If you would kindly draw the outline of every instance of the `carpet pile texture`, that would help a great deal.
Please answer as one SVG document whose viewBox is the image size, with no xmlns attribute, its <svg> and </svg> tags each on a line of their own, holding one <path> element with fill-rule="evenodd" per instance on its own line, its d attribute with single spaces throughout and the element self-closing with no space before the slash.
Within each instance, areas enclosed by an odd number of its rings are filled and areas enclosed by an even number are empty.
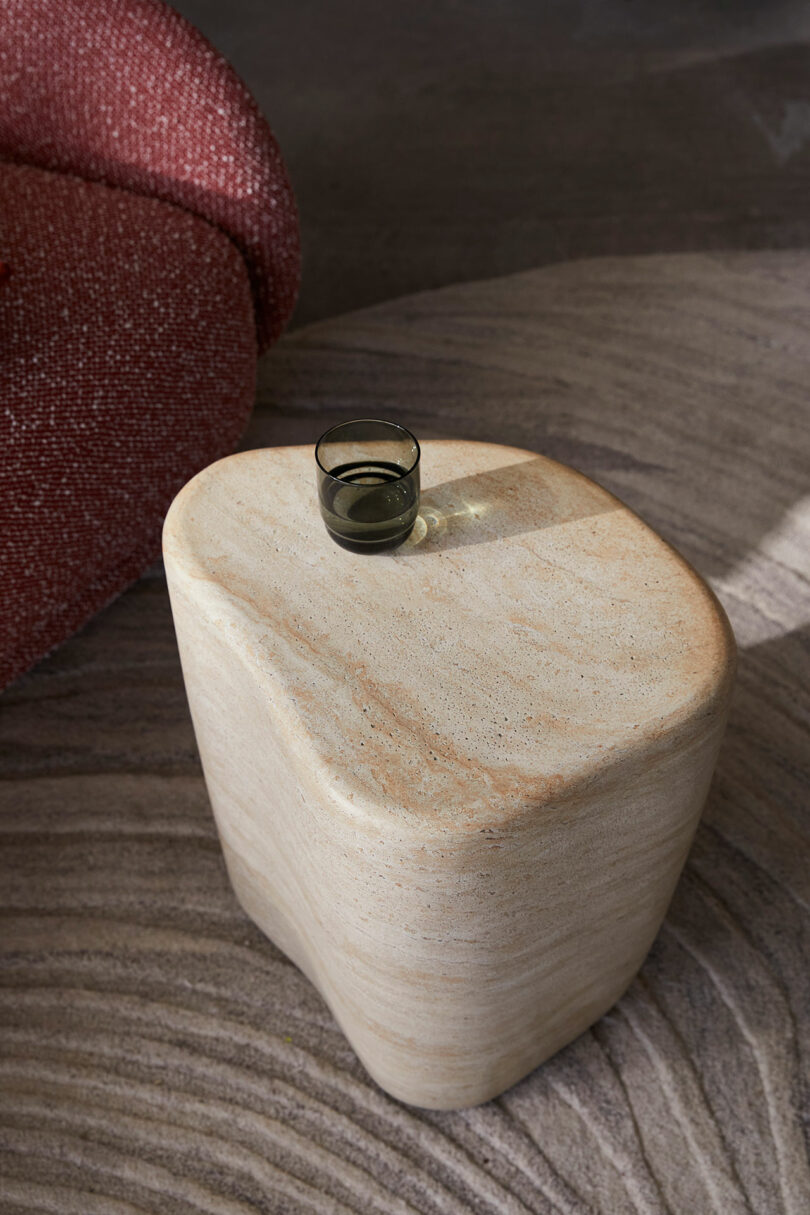
<svg viewBox="0 0 810 1215">
<path fill-rule="evenodd" d="M 576 263 L 405 298 L 293 333 L 265 361 L 249 441 L 254 446 L 313 441 L 332 420 L 372 413 L 399 419 L 421 436 L 482 439 L 535 449 L 577 466 L 629 503 L 709 579 L 729 612 L 741 650 L 730 723 L 703 821 L 663 928 L 641 972 L 621 1001 L 590 1030 L 501 1098 L 473 1110 L 432 1114 L 399 1105 L 370 1082 L 312 986 L 241 914 L 227 883 L 194 745 L 162 573 L 158 568 L 4 695 L 0 720 L 0 798 L 2 931 L 0 1172 L 5 1211 L 246 1215 L 250 1212 L 475 1215 L 804 1215 L 810 1206 L 807 1136 L 810 1017 L 808 810 L 810 439 L 807 404 L 810 254 L 788 252 L 658 257 Z"/>
</svg>

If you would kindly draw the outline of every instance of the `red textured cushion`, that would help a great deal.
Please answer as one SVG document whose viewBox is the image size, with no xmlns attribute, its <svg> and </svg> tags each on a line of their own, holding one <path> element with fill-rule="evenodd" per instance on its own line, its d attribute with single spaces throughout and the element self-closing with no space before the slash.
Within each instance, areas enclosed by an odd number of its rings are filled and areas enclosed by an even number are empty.
<svg viewBox="0 0 810 1215">
<path fill-rule="evenodd" d="M 0 498 L 0 687 L 80 625 L 158 555 L 162 519 L 173 495 L 193 473 L 234 447 L 250 413 L 255 385 L 256 345 L 251 294 L 243 259 L 230 240 L 203 220 L 169 204 L 35 168 L 0 164 L 0 257 L 9 270 L 0 283 L 0 450 L 2 454 L 2 494 Z"/>
<path fill-rule="evenodd" d="M 262 350 L 280 333 L 292 310 L 298 287 L 300 258 L 297 215 L 291 187 L 275 139 L 250 94 L 229 65 L 189 23 L 159 0 L 4 0 L 0 5 L 0 158 L 74 174 L 173 202 L 206 218 L 229 234 L 245 258 L 257 307 L 256 322 Z"/>
</svg>

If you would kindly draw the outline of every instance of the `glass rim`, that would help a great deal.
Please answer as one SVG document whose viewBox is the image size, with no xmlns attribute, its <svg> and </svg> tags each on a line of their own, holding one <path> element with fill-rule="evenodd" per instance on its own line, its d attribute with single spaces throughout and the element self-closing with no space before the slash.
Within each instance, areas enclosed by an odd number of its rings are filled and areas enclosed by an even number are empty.
<svg viewBox="0 0 810 1215">
<path fill-rule="evenodd" d="M 405 427 L 399 423 L 380 418 L 363 417 L 350 419 L 333 425 L 320 436 L 315 445 L 315 457 L 317 465 L 324 474 L 332 480 L 344 484 L 341 480 L 324 467 L 320 460 L 319 451 L 322 443 L 326 441 L 333 432 L 345 426 L 371 422 L 380 424 L 399 431 L 413 442 L 417 451 L 411 466 L 390 482 L 392 484 L 411 475 L 420 463 L 421 453 L 420 444 L 414 435 Z"/>
</svg>

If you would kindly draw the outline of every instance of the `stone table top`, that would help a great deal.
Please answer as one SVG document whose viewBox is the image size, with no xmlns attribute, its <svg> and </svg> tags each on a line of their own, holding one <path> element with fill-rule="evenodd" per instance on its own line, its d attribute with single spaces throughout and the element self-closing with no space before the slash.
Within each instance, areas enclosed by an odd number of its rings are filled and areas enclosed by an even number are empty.
<svg viewBox="0 0 810 1215">
<path fill-rule="evenodd" d="M 680 556 L 616 498 L 576 471 L 532 452 L 488 443 L 431 440 L 423 444 L 421 510 L 411 537 L 395 552 L 358 556 L 333 544 L 318 514 L 312 447 L 293 447 L 245 452 L 218 462 L 197 476 L 178 496 L 167 519 L 164 550 L 177 575 L 193 577 L 195 600 L 254 669 L 284 726 L 286 746 L 294 748 L 352 810 L 428 819 L 445 827 L 501 821 L 526 805 L 561 801 L 621 758 L 679 743 L 727 692 L 733 644 L 727 620 L 714 595 Z"/>
</svg>

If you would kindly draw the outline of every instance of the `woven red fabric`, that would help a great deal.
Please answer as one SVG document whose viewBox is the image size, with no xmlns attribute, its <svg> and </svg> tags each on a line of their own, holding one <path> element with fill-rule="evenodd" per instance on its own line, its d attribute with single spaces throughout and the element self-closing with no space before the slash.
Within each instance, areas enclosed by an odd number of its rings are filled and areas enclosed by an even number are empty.
<svg viewBox="0 0 810 1215">
<path fill-rule="evenodd" d="M 3 471 L 0 517 L 0 687 L 79 626 L 158 555 L 162 520 L 173 495 L 193 473 L 234 447 L 249 415 L 255 387 L 256 349 L 252 298 L 242 257 L 228 238 L 202 219 L 169 204 L 35 168 L 0 164 L 0 254 L 9 271 L 0 283 L 0 449 Z"/>
<path fill-rule="evenodd" d="M 276 142 L 246 88 L 226 62 L 195 29 L 160 0 L 4 0 L 0 7 L 0 158 L 70 173 L 176 203 L 208 219 L 229 234 L 245 258 L 256 303 L 259 344 L 263 350 L 281 331 L 292 310 L 297 292 L 300 262 L 297 217 L 291 188 Z"/>
</svg>

